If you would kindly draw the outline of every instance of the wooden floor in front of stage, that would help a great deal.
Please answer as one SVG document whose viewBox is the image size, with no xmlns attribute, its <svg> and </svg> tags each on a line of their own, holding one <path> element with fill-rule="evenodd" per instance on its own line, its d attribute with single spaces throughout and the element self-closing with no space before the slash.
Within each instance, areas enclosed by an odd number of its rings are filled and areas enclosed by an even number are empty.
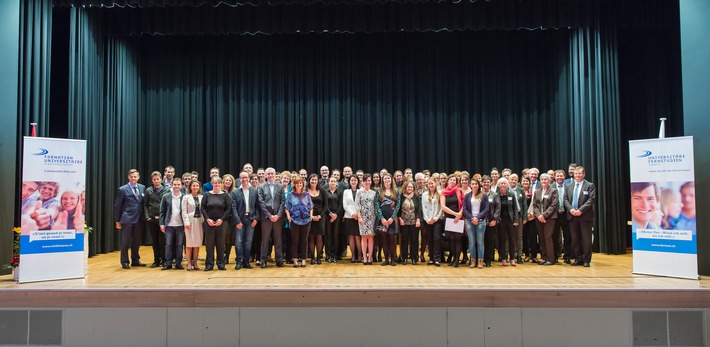
<svg viewBox="0 0 710 347">
<path fill-rule="evenodd" d="M 233 259 L 225 271 L 201 271 L 169 270 L 164 271 L 159 268 L 137 267 L 125 270 L 120 267 L 118 251 L 90 258 L 87 278 L 79 279 L 20 284 L 14 282 L 11 275 L 0 276 L 0 289 L 138 289 L 147 290 L 179 289 L 280 290 L 415 290 L 419 289 L 440 290 L 496 289 L 521 290 L 549 289 L 558 290 L 630 289 L 635 290 L 694 290 L 710 288 L 710 279 L 692 280 L 632 274 L 632 254 L 618 255 L 594 254 L 591 268 L 575 267 L 562 263 L 551 266 L 542 266 L 531 263 L 520 264 L 516 267 L 505 267 L 495 262 L 491 268 L 478 269 L 465 266 L 454 268 L 444 264 L 440 267 L 430 266 L 421 263 L 414 265 L 381 266 L 377 263 L 371 266 L 350 263 L 349 259 L 334 263 L 325 263 L 297 269 L 288 264 L 283 268 L 278 268 L 271 262 L 266 270 L 258 268 L 234 270 Z M 142 261 L 148 264 L 152 263 L 152 249 L 146 246 L 141 248 Z M 202 258 L 205 253 L 203 248 L 200 253 Z M 204 269 L 202 260 L 199 266 Z"/>
</svg>

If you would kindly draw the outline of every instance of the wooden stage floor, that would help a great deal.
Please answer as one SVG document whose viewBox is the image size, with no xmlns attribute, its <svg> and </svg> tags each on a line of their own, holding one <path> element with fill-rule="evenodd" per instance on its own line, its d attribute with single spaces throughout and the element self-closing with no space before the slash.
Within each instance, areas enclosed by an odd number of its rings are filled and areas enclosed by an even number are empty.
<svg viewBox="0 0 710 347">
<path fill-rule="evenodd" d="M 591 268 L 575 267 L 562 263 L 552 266 L 541 266 L 531 263 L 520 264 L 516 267 L 504 267 L 498 262 L 490 268 L 478 269 L 465 267 L 429 266 L 425 264 L 388 266 L 352 264 L 348 260 L 296 269 L 288 265 L 279 269 L 271 262 L 266 270 L 261 268 L 234 270 L 233 262 L 227 266 L 227 271 L 196 271 L 152 269 L 148 267 L 125 270 L 119 266 L 119 252 L 97 255 L 89 260 L 88 276 L 82 279 L 16 284 L 10 275 L 0 276 L 0 307 L 29 307 L 144 306 L 211 307 L 220 306 L 438 306 L 515 307 L 710 307 L 710 279 L 693 280 L 632 274 L 632 255 L 594 254 Z M 152 250 L 145 246 L 141 248 L 142 262 L 152 264 Z M 61 301 L 50 301 L 51 296 Z"/>
</svg>

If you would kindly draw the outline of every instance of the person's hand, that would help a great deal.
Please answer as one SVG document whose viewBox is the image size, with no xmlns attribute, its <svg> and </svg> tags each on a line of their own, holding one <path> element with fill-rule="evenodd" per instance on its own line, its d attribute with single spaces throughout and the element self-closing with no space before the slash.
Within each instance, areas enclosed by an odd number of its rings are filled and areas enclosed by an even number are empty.
<svg viewBox="0 0 710 347">
<path fill-rule="evenodd" d="M 278 221 L 279 217 L 276 215 L 271 215 L 269 218 L 271 222 L 275 222 Z"/>
<path fill-rule="evenodd" d="M 256 223 L 257 225 L 257 221 L 258 220 L 254 219 L 251 224 L 252 227 L 255 227 Z"/>
<path fill-rule="evenodd" d="M 215 223 L 215 226 L 221 226 L 223 222 L 222 219 L 218 219 Z"/>
<path fill-rule="evenodd" d="M 330 223 L 332 223 L 336 220 L 337 216 L 337 214 L 331 213 L 330 216 Z"/>
<path fill-rule="evenodd" d="M 213 220 L 208 218 L 207 220 L 208 226 L 215 226 L 215 224 Z"/>
<path fill-rule="evenodd" d="M 364 225 L 364 220 L 359 218 L 358 217 L 358 222 L 360 225 Z"/>
<path fill-rule="evenodd" d="M 460 220 L 460 216 L 458 215 L 454 218 L 454 222 L 455 224 L 459 222 Z"/>
<path fill-rule="evenodd" d="M 162 225 L 160 227 L 161 232 L 164 233 L 165 233 L 165 227 L 166 226 Z"/>
<path fill-rule="evenodd" d="M 473 225 L 478 225 L 479 221 L 477 217 L 473 217 L 472 220 Z"/>
<path fill-rule="evenodd" d="M 289 216 L 287 216 L 287 219 L 290 224 L 292 221 L 291 217 Z"/>
<path fill-rule="evenodd" d="M 514 222 L 513 225 L 514 226 L 516 227 L 520 224 L 518 222 Z"/>
<path fill-rule="evenodd" d="M 415 225 L 416 228 L 420 228 L 421 224 L 419 219 L 417 219 Z"/>
<path fill-rule="evenodd" d="M 403 226 L 405 225 L 404 221 L 400 216 L 399 221 L 400 225 Z"/>
<path fill-rule="evenodd" d="M 67 230 L 68 215 L 68 211 L 63 211 L 61 212 L 60 212 L 55 220 L 54 224 L 52 225 L 51 230 Z"/>
<path fill-rule="evenodd" d="M 191 230 L 191 226 L 189 225 L 185 225 L 184 227 L 186 231 L 190 231 Z"/>
<path fill-rule="evenodd" d="M 50 226 L 51 220 L 51 216 L 50 212 L 46 209 L 42 208 L 42 202 L 37 200 L 36 206 L 28 208 L 28 213 L 30 217 L 34 220 L 37 225 L 38 229 L 45 229 Z"/>
<path fill-rule="evenodd" d="M 497 225 L 496 221 L 494 220 L 492 220 L 489 224 L 489 226 L 493 227 Z"/>
<path fill-rule="evenodd" d="M 243 224 L 241 223 L 240 223 L 236 225 L 236 228 L 241 230 L 243 228 Z"/>
<path fill-rule="evenodd" d="M 120 222 L 116 222 L 115 225 L 116 229 L 119 229 L 119 231 L 122 227 Z"/>
<path fill-rule="evenodd" d="M 537 218 L 538 221 L 542 223 L 546 223 L 546 220 L 543 215 L 539 215 Z"/>
</svg>

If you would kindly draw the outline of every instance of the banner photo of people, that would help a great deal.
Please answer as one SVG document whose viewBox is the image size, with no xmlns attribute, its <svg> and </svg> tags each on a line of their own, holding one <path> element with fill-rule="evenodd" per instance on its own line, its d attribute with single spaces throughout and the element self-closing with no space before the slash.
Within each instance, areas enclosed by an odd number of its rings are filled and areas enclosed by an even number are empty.
<svg viewBox="0 0 710 347">
<path fill-rule="evenodd" d="M 86 141 L 31 137 L 25 137 L 24 142 L 22 187 L 19 283 L 84 277 L 84 229 L 86 158 Z"/>
<path fill-rule="evenodd" d="M 633 273 L 697 279 L 698 275 L 697 264 L 697 239 L 695 193 L 693 142 L 693 137 L 678 137 L 647 140 L 629 141 L 630 153 L 631 217 L 633 248 Z"/>
</svg>

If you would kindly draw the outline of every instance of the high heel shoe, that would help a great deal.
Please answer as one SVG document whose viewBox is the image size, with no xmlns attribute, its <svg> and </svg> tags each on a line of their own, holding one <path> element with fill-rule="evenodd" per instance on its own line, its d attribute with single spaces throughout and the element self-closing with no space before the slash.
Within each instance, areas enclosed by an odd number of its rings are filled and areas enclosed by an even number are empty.
<svg viewBox="0 0 710 347">
<path fill-rule="evenodd" d="M 306 259 L 302 260 L 301 265 L 302 268 L 305 268 L 306 266 L 306 260 L 304 260 Z"/>
<path fill-rule="evenodd" d="M 502 259 L 502 266 L 507 267 L 509 266 L 508 261 L 504 259 L 503 261 Z"/>
<path fill-rule="evenodd" d="M 517 266 L 516 261 L 517 260 L 513 259 L 510 264 L 512 267 L 516 267 Z"/>
</svg>

